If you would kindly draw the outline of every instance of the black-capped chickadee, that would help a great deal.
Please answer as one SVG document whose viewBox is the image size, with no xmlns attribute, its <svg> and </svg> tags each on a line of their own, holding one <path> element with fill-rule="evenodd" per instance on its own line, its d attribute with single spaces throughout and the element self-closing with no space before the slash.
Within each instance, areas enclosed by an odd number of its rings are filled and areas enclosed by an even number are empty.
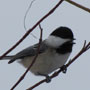
<svg viewBox="0 0 90 90">
<path fill-rule="evenodd" d="M 48 75 L 48 74 L 52 73 L 52 72 L 61 67 L 65 64 L 68 58 L 72 51 L 73 44 L 74 44 L 73 40 L 75 40 L 73 34 L 73 32 L 71 31 L 72 30 L 66 27 L 60 27 L 56 29 L 50 34 L 50 36 L 48 38 L 43 41 L 42 42 L 40 46 L 39 54 L 36 61 L 35 62 L 31 68 L 30 71 L 36 75 L 41 75 L 46 77 L 47 79 Z M 11 63 L 16 60 L 19 59 L 20 59 L 19 63 L 23 65 L 23 66 L 27 68 L 32 62 L 33 59 L 37 52 L 38 44 L 36 44 L 34 45 L 29 47 L 21 51 L 15 55 L 9 57 L 5 57 L 8 59 L 12 59 L 8 62 Z"/>
</svg>

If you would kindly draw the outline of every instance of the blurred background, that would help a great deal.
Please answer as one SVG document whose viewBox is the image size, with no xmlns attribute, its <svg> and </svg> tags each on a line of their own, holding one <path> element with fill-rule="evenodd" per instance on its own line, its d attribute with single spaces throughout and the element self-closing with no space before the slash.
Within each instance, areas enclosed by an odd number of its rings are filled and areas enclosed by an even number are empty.
<svg viewBox="0 0 90 90">
<path fill-rule="evenodd" d="M 53 7 L 54 7 L 59 0 L 35 0 L 35 1 L 29 11 L 26 18 L 26 26 L 27 30 L 24 29 L 24 17 L 27 10 L 32 0 L 0 0 L 0 55 L 1 55 L 6 51 L 20 39 L 26 32 L 29 29 L 43 16 Z M 42 22 L 41 25 L 43 29 L 43 39 L 47 38 L 50 33 L 56 28 L 60 26 L 66 26 L 72 29 L 73 32 L 76 39 L 76 45 L 74 45 L 72 54 L 71 55 L 69 58 L 69 59 L 74 57 L 80 50 L 83 46 L 84 42 L 85 39 L 87 42 L 87 44 L 90 40 L 90 13 L 87 12 L 72 5 L 65 1 L 56 9 L 56 11 Z M 90 90 L 90 50 L 89 50 L 86 52 L 75 61 L 68 69 L 66 74 L 61 73 L 58 77 L 54 78 L 51 83 L 44 83 L 33 90 L 36 90 L 61 90 Z M 16 62 L 10 64 L 9 65 L 7 60 L 5 61 L 0 61 L 0 89 L 5 90 L 10 90 L 10 89 L 16 82 L 19 78 L 25 71 L 26 69 L 22 66 Z M 9 55 L 17 54 L 16 53 L 25 48 L 38 42 L 40 31 L 38 26 L 32 33 L 38 38 L 36 40 L 31 34 L 16 48 L 11 52 L 10 51 Z M 38 77 L 33 75 L 32 73 L 28 72 L 28 73 L 24 79 L 15 89 L 16 90 L 24 90 L 33 85 L 44 78 L 45 77 Z M 88 0 L 83 0 L 85 1 L 80 0 L 76 0 L 74 1 L 89 8 L 90 8 L 90 1 Z"/>
</svg>

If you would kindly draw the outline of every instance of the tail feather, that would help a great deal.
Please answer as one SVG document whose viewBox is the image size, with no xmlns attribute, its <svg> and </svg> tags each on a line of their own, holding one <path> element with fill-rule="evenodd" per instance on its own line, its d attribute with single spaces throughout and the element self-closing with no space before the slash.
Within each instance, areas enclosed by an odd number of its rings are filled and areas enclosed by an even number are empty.
<svg viewBox="0 0 90 90">
<path fill-rule="evenodd" d="M 4 60 L 5 58 L 5 60 L 9 60 L 13 58 L 13 56 L 6 56 L 1 59 L 0 60 Z"/>
</svg>

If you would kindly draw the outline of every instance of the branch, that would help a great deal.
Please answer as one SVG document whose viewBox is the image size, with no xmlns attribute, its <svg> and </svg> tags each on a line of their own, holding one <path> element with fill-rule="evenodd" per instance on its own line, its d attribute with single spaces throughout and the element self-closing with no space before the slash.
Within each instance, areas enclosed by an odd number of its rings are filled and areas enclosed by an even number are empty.
<svg viewBox="0 0 90 90">
<path fill-rule="evenodd" d="M 26 11 L 24 18 L 24 29 L 27 30 L 26 25 L 26 19 L 27 15 L 33 4 L 36 0 L 32 0 L 30 3 L 30 4 L 27 10 Z"/>
<path fill-rule="evenodd" d="M 40 24 L 39 23 L 39 27 L 41 31 L 40 34 L 39 45 L 38 43 L 37 53 L 32 61 L 32 62 L 29 66 L 25 72 L 19 79 L 15 84 L 10 90 L 12 90 L 23 80 L 27 73 L 31 68 L 35 62 L 38 56 L 40 47 L 42 40 L 42 31 L 43 31 Z"/>
<path fill-rule="evenodd" d="M 82 48 L 77 55 L 73 58 L 65 65 L 67 69 L 78 57 L 79 57 L 84 53 L 90 48 L 90 41 L 86 46 L 86 42 L 85 40 L 83 47 Z M 44 79 L 42 80 L 31 87 L 26 90 L 31 90 L 45 82 L 46 82 L 46 79 Z M 53 73 L 50 77 L 51 79 L 54 78 L 60 74 L 63 70 L 60 68 L 57 72 Z"/>
<path fill-rule="evenodd" d="M 77 3 L 73 1 L 69 0 L 64 0 L 71 4 L 76 6 L 77 7 L 82 9 L 90 13 L 90 9 Z"/>
<path fill-rule="evenodd" d="M 39 24 L 50 15 L 55 11 L 64 0 L 60 0 L 50 11 L 37 22 L 33 27 L 26 32 L 24 36 L 22 36 L 22 38 L 14 45 L 1 56 L 0 55 L 0 59 L 1 59 L 9 53 L 14 49 L 27 37 Z"/>
<path fill-rule="evenodd" d="M 27 15 L 33 4 L 36 0 L 32 0 L 30 3 L 30 4 L 27 10 L 26 11 L 24 18 L 24 23 L 23 21 L 24 27 L 24 28 L 27 32 L 26 23 L 26 21 Z M 31 33 L 32 36 L 37 39 L 37 37 L 33 34 Z"/>
</svg>

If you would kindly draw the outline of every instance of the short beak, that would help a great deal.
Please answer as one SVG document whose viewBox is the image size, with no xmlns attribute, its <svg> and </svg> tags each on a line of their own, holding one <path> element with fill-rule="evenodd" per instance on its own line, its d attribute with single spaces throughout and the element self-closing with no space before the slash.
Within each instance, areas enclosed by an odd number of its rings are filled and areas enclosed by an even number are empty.
<svg viewBox="0 0 90 90">
<path fill-rule="evenodd" d="M 73 40 L 76 40 L 74 37 Z"/>
<path fill-rule="evenodd" d="M 71 43 L 75 44 L 77 43 L 73 42 Z M 74 37 L 73 40 L 76 40 Z"/>
<path fill-rule="evenodd" d="M 74 41 L 73 44 L 76 44 Z"/>
</svg>

